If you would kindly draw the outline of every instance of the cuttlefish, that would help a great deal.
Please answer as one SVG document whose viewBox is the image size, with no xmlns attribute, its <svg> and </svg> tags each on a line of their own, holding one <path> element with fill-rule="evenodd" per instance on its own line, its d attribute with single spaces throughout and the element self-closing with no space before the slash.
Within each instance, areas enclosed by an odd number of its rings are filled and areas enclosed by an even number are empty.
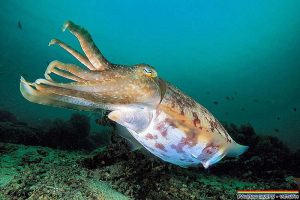
<svg viewBox="0 0 300 200">
<path fill-rule="evenodd" d="M 246 151 L 248 147 L 236 143 L 216 118 L 204 107 L 174 86 L 160 78 L 156 70 L 148 64 L 139 64 L 132 66 L 113 64 L 106 59 L 94 43 L 89 33 L 83 28 L 68 20 L 63 27 L 63 31 L 67 29 L 77 38 L 84 53 L 82 54 L 58 39 L 52 39 L 48 45 L 58 45 L 75 57 L 81 63 L 86 67 L 85 69 L 74 64 L 66 64 L 59 61 L 52 61 L 48 66 L 44 74 L 45 78 L 39 79 L 32 83 L 27 81 L 21 76 L 20 89 L 23 96 L 28 100 L 35 103 L 79 110 L 97 112 L 104 109 L 110 111 L 108 118 L 125 127 L 134 139 L 150 152 L 165 161 L 183 167 L 197 166 L 202 165 L 206 168 L 219 161 L 225 156 L 238 156 Z M 56 81 L 51 78 L 52 73 L 64 78 L 66 81 Z"/>
</svg>

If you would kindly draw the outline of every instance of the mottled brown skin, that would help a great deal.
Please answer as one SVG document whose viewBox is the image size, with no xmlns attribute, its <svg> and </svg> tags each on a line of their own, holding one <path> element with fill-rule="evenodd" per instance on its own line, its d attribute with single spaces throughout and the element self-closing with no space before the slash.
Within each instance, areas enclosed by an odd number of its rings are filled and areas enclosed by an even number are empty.
<svg viewBox="0 0 300 200">
<path fill-rule="evenodd" d="M 217 143 L 231 143 L 232 139 L 231 138 L 223 127 L 218 120 L 214 118 L 212 114 L 205 108 L 196 102 L 190 97 L 186 95 L 180 91 L 175 87 L 171 85 L 167 84 L 166 92 L 162 101 L 160 105 L 158 106 L 158 110 L 162 111 L 166 113 L 170 116 L 170 120 L 172 121 L 173 125 L 182 130 L 187 134 L 187 141 L 182 141 L 187 143 L 188 141 L 191 145 L 195 145 L 199 141 L 211 141 L 212 139 Z"/>
</svg>

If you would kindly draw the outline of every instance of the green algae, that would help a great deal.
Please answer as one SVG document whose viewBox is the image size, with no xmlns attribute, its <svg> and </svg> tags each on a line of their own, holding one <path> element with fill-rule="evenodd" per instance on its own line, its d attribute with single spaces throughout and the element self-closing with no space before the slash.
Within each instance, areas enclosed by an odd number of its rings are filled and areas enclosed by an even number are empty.
<svg viewBox="0 0 300 200">
<path fill-rule="evenodd" d="M 88 170 L 80 167 L 76 162 L 86 154 L 74 151 L 71 152 L 52 149 L 43 147 L 5 144 L 6 148 L 12 150 L 0 156 L 0 194 L 2 194 L 1 199 L 74 199 L 122 199 L 129 199 L 110 187 L 111 186 L 103 181 L 100 181 L 88 175 Z"/>
</svg>

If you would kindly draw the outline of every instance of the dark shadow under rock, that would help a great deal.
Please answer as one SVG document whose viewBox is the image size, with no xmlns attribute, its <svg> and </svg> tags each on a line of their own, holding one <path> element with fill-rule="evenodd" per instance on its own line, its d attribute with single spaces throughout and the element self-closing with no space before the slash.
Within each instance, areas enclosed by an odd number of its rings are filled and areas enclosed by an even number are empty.
<svg viewBox="0 0 300 200">
<path fill-rule="evenodd" d="M 0 110 L 0 122 L 16 122 L 17 120 L 15 116 L 15 115 L 8 111 L 4 110 Z"/>
<path fill-rule="evenodd" d="M 28 125 L 19 124 L 11 122 L 0 122 L 0 142 L 12 143 L 30 145 L 37 145 L 41 144 L 42 136 L 37 129 L 30 127 L 26 126 Z"/>
<path fill-rule="evenodd" d="M 15 120 L 14 115 L 7 111 L 0 111 L 0 116 L 3 115 L 2 122 L 0 118 L 0 142 L 20 144 L 38 146 L 45 146 L 49 147 L 62 149 L 83 150 L 92 150 L 98 147 L 99 144 L 107 144 L 107 141 L 96 141 L 102 139 L 110 139 L 108 138 L 97 136 L 101 134 L 101 133 L 90 135 L 90 124 L 88 116 L 74 113 L 67 121 L 61 119 L 51 120 L 45 120 L 35 128 L 32 127 L 23 122 L 17 121 Z"/>
<path fill-rule="evenodd" d="M 90 131 L 90 121 L 88 117 L 84 115 L 78 114 L 73 114 L 68 121 L 66 121 L 59 119 L 54 120 L 49 127 L 45 130 L 44 135 L 43 146 L 47 146 L 55 148 L 64 149 L 77 149 L 92 150 L 97 147 L 94 145 L 97 143 L 92 141 L 93 137 L 89 137 Z"/>
</svg>

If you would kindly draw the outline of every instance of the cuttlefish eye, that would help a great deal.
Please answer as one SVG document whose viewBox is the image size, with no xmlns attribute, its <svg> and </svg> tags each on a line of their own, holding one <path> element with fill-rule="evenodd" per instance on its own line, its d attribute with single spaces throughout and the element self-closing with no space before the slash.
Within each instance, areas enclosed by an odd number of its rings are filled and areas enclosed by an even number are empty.
<svg viewBox="0 0 300 200">
<path fill-rule="evenodd" d="M 145 66 L 144 71 L 146 74 L 151 74 L 152 72 L 152 70 L 150 68 L 146 67 Z"/>
<path fill-rule="evenodd" d="M 157 72 L 153 69 L 149 67 L 144 67 L 144 70 L 143 71 L 145 75 L 152 78 L 157 77 Z"/>
</svg>

